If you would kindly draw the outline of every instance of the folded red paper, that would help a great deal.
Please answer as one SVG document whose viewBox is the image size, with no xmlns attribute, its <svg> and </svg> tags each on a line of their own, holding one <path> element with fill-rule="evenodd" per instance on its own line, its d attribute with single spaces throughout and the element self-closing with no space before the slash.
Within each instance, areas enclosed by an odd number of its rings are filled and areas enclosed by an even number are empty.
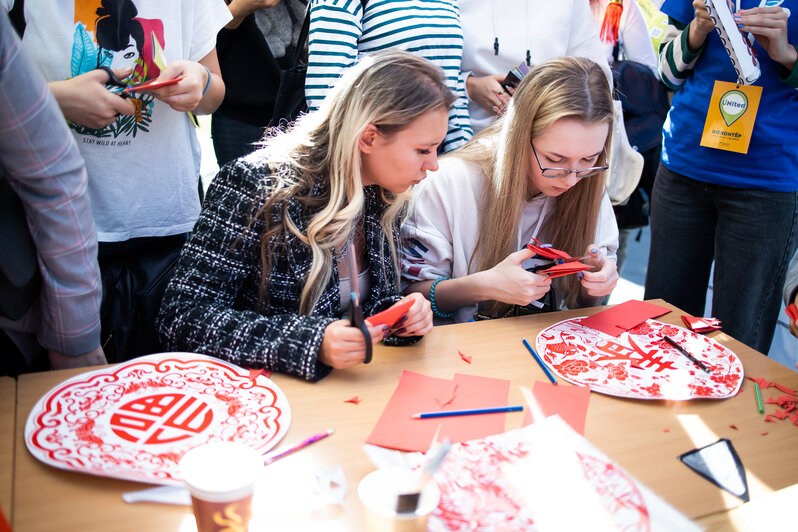
<svg viewBox="0 0 798 532">
<path fill-rule="evenodd" d="M 409 299 L 399 304 L 397 304 L 366 319 L 369 325 L 372 326 L 384 325 L 392 328 L 396 323 L 407 311 L 413 304 L 413 299 Z"/>
<path fill-rule="evenodd" d="M 591 267 L 580 262 L 579 259 L 571 256 L 566 252 L 543 244 L 534 238 L 531 238 L 534 242 L 527 243 L 527 248 L 536 253 L 537 256 L 542 257 L 551 261 L 551 265 L 543 264 L 534 268 L 534 273 L 543 273 L 548 275 L 552 278 L 573 274 L 590 269 Z"/>
<path fill-rule="evenodd" d="M 582 319 L 580 325 L 592 328 L 609 335 L 617 337 L 622 333 L 631 329 L 651 318 L 657 317 L 669 313 L 670 309 L 644 301 L 630 300 Z"/>
<path fill-rule="evenodd" d="M 681 317 L 686 326 L 695 332 L 703 333 L 721 329 L 720 320 L 713 318 L 701 318 L 682 315 Z"/>
<path fill-rule="evenodd" d="M 793 303 L 788 306 L 787 306 L 785 310 L 788 315 L 792 321 L 798 322 L 798 307 L 794 304 L 796 303 Z"/>
</svg>

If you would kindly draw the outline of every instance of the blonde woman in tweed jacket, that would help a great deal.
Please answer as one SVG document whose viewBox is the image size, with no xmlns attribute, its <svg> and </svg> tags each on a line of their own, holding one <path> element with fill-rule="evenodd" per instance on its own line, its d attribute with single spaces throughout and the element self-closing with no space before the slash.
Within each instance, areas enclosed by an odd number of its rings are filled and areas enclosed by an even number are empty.
<svg viewBox="0 0 798 532">
<path fill-rule="evenodd" d="M 347 311 L 349 278 L 358 275 L 365 317 L 409 298 L 413 301 L 401 324 L 393 329 L 370 327 L 371 341 L 395 345 L 411 343 L 432 329 L 430 304 L 418 293 L 401 298 L 397 252 L 399 221 L 409 198 L 409 188 L 437 168 L 436 149 L 446 136 L 448 111 L 454 99 L 440 70 L 424 59 L 405 52 L 389 51 L 372 55 L 347 73 L 318 110 L 300 119 L 290 131 L 265 138 L 262 149 L 225 166 L 211 184 L 198 223 L 181 256 L 173 279 L 164 298 L 157 326 L 165 348 L 209 354 L 246 367 L 270 369 L 316 381 L 334 370 L 361 364 L 365 355 L 364 335 L 341 317 Z M 353 243 L 360 271 L 350 273 L 345 256 Z"/>
</svg>

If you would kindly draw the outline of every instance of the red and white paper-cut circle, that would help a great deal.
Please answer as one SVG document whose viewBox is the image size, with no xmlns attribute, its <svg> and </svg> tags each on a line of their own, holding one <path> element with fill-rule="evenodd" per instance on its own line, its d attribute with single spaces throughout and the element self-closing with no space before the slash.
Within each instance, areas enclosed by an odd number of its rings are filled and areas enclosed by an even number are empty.
<svg viewBox="0 0 798 532">
<path fill-rule="evenodd" d="M 652 320 L 648 320 L 616 338 L 580 324 L 581 317 L 560 322 L 544 330 L 537 336 L 536 343 L 538 352 L 550 368 L 560 377 L 576 385 L 587 386 L 597 392 L 626 398 L 681 400 L 696 398 L 722 399 L 736 395 L 742 383 L 744 374 L 742 364 L 734 352 L 711 339 L 684 329 Z M 706 373 L 662 338 L 667 335 L 672 338 L 709 369 L 711 373 Z"/>
<path fill-rule="evenodd" d="M 269 379 L 262 375 L 250 380 L 249 371 L 212 357 L 188 353 L 164 353 L 141 357 L 123 364 L 75 376 L 54 388 L 38 401 L 27 419 L 24 439 L 30 452 L 40 461 L 59 468 L 97 475 L 150 483 L 181 485 L 182 481 L 178 471 L 178 460 L 191 448 L 211 441 L 238 441 L 263 453 L 276 445 L 288 429 L 291 419 L 289 404 L 283 392 Z"/>
</svg>

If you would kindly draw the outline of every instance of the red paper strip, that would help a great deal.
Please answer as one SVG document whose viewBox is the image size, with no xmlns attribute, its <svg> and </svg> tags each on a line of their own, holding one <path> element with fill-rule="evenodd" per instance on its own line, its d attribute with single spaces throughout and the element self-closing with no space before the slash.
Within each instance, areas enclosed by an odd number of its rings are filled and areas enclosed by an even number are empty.
<svg viewBox="0 0 798 532">
<path fill-rule="evenodd" d="M 126 88 L 121 92 L 138 92 L 148 90 L 155 90 L 164 87 L 179 83 L 185 78 L 181 76 L 173 79 L 161 81 L 153 80 L 137 85 L 131 86 Z"/>
<path fill-rule="evenodd" d="M 460 358 L 469 364 L 471 364 L 472 361 L 472 357 L 465 354 L 462 351 L 458 350 L 458 355 L 459 353 Z"/>
<path fill-rule="evenodd" d="M 669 313 L 670 309 L 654 304 L 636 300 L 631 300 L 582 319 L 580 324 L 597 330 L 606 334 L 616 337 L 644 322 L 648 319 L 657 317 Z"/>
<path fill-rule="evenodd" d="M 791 321 L 798 322 L 798 307 L 796 307 L 795 303 L 792 303 L 788 306 L 787 306 L 785 310 L 788 316 L 790 317 Z"/>
<path fill-rule="evenodd" d="M 371 326 L 385 325 L 391 328 L 396 324 L 401 317 L 405 315 L 407 311 L 412 305 L 414 301 L 412 298 L 401 303 L 392 306 L 385 310 L 373 315 L 365 320 Z"/>
<path fill-rule="evenodd" d="M 351 398 L 344 401 L 346 403 L 351 403 L 356 405 L 362 402 L 362 398 L 359 397 L 359 396 L 355 396 Z"/>
</svg>

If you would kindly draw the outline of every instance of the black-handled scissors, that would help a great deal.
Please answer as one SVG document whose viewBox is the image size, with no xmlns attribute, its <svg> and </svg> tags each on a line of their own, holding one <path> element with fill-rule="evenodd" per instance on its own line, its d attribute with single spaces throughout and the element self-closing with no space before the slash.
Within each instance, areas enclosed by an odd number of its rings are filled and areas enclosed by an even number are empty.
<svg viewBox="0 0 798 532">
<path fill-rule="evenodd" d="M 129 86 L 118 78 L 110 67 L 106 66 L 99 66 L 96 70 L 102 70 L 108 74 L 109 78 L 108 82 L 105 84 L 114 87 L 118 87 L 123 89 Z M 117 95 L 124 99 L 131 98 L 130 94 L 124 92 L 120 91 L 112 91 Z"/>
<path fill-rule="evenodd" d="M 365 355 L 364 364 L 370 363 L 372 359 L 372 347 L 371 336 L 365 322 L 361 305 L 360 304 L 360 297 L 358 271 L 355 246 L 353 242 L 349 248 L 350 290 L 351 303 L 349 313 L 350 324 L 361 331 L 364 335 L 365 347 Z"/>
</svg>

